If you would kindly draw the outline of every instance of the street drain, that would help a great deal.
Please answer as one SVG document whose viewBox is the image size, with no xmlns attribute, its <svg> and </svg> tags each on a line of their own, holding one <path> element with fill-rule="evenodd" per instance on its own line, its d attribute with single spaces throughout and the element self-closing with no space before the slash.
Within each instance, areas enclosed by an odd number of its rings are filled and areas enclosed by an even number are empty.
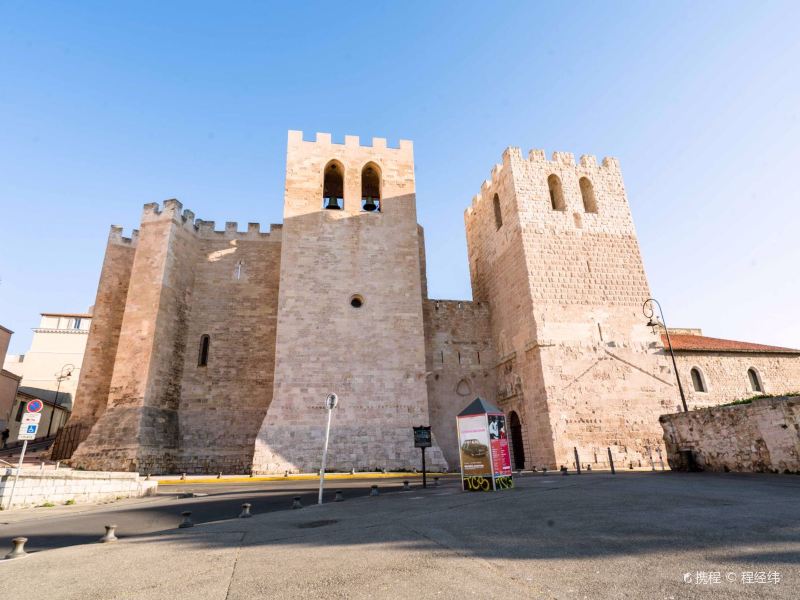
<svg viewBox="0 0 800 600">
<path fill-rule="evenodd" d="M 339 521 L 330 519 L 328 520 L 320 520 L 302 523 L 297 525 L 298 528 L 315 528 L 322 527 L 333 524 L 337 523 Z"/>
</svg>

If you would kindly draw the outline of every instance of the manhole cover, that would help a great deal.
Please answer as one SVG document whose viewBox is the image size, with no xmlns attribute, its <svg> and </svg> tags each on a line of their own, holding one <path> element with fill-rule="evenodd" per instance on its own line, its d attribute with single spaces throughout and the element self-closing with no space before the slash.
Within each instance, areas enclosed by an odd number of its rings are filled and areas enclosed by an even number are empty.
<svg viewBox="0 0 800 600">
<path fill-rule="evenodd" d="M 322 527 L 337 523 L 338 520 L 320 520 L 302 523 L 297 525 L 298 528 L 315 528 Z"/>
</svg>

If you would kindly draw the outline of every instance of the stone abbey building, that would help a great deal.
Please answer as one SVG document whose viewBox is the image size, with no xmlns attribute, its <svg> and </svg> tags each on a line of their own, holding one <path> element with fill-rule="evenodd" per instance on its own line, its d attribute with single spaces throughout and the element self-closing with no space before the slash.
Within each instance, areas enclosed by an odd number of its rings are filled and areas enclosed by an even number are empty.
<svg viewBox="0 0 800 600">
<path fill-rule="evenodd" d="M 217 231 L 213 222 L 199 220 L 177 200 L 145 205 L 140 228 L 128 237 L 111 227 L 71 425 L 84 432 L 70 462 L 83 468 L 167 473 L 316 471 L 320 464 L 326 394 L 338 393 L 330 444 L 329 467 L 335 470 L 419 467 L 419 451 L 413 448 L 412 426 L 432 424 L 435 444 L 428 456 L 433 468 L 458 467 L 455 415 L 478 395 L 507 411 L 516 467 L 574 465 L 574 447 L 585 464 L 606 465 L 608 447 L 621 463 L 644 464 L 662 445 L 660 414 L 676 411 L 680 403 L 672 367 L 659 332 L 647 327 L 641 306 L 650 294 L 618 161 L 556 152 L 550 161 L 537 149 L 524 158 L 518 148 L 508 148 L 464 214 L 474 302 L 428 299 L 423 229 L 417 224 L 413 148 L 408 140 L 391 149 L 383 138 L 366 147 L 354 135 L 335 145 L 327 133 L 306 142 L 301 132 L 290 131 L 288 141 L 283 224 L 264 230 L 252 223 L 242 232 L 234 222 Z M 760 347 L 757 381 L 771 393 L 800 383 L 800 352 Z M 747 393 L 749 356 L 722 344 L 699 362 L 740 370 L 742 397 Z M 683 352 L 679 369 L 695 369 L 691 351 Z M 687 389 L 693 376 L 681 373 Z"/>
</svg>

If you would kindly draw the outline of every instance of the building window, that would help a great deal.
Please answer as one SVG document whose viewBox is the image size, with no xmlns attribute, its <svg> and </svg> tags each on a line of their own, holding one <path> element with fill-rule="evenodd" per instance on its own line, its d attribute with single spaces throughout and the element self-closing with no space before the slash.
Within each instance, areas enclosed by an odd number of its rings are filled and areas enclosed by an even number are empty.
<svg viewBox="0 0 800 600">
<path fill-rule="evenodd" d="M 493 200 L 494 213 L 496 229 L 500 230 L 499 229 L 503 223 L 499 197 L 498 194 L 495 194 Z"/>
<path fill-rule="evenodd" d="M 198 366 L 207 366 L 208 362 L 210 346 L 210 335 L 205 334 L 201 336 L 199 353 L 198 360 Z"/>
<path fill-rule="evenodd" d="M 593 187 L 590 180 L 586 177 L 581 177 L 579 181 L 580 189 L 585 212 L 590 213 L 597 213 L 597 208 Z"/>
<path fill-rule="evenodd" d="M 696 392 L 708 392 L 705 384 L 704 378 L 700 370 L 696 367 L 691 369 L 691 376 L 693 387 Z"/>
<path fill-rule="evenodd" d="M 22 401 L 18 406 L 18 410 L 15 419 L 17 422 L 21 422 L 22 416 L 25 411 L 27 406 L 27 402 L 26 401 Z"/>
<path fill-rule="evenodd" d="M 552 209 L 562 211 L 566 209 L 566 208 L 563 196 L 562 185 L 559 177 L 553 174 L 548 177 L 548 186 Z"/>
<path fill-rule="evenodd" d="M 78 317 L 74 319 L 73 328 L 76 329 L 80 329 L 81 327 L 81 319 L 82 318 Z"/>
<path fill-rule="evenodd" d="M 333 210 L 342 210 L 344 206 L 344 194 L 343 189 L 344 167 L 337 161 L 330 161 L 326 166 L 324 171 L 323 194 L 323 208 Z"/>
<path fill-rule="evenodd" d="M 748 377 L 752 391 L 763 393 L 763 386 L 758 372 L 752 367 L 747 370 Z"/>
<path fill-rule="evenodd" d="M 369 163 L 362 168 L 361 181 L 362 210 L 366 212 L 380 212 L 381 208 L 381 180 L 379 168 L 373 163 Z"/>
</svg>

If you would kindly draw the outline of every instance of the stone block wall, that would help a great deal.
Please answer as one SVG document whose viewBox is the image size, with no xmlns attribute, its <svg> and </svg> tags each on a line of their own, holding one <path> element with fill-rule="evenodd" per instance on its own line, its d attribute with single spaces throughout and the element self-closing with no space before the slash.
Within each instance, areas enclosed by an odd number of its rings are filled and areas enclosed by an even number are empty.
<svg viewBox="0 0 800 600">
<path fill-rule="evenodd" d="M 491 342 L 488 306 L 484 303 L 461 301 L 425 300 L 423 306 L 424 312 L 428 398 L 432 431 L 451 469 L 458 469 L 460 463 L 456 424 L 456 416 L 477 397 L 493 398 L 496 392 L 495 371 L 496 358 Z"/>
<path fill-rule="evenodd" d="M 222 471 L 228 473 L 246 473 L 251 469 L 255 438 L 271 402 L 275 361 L 275 340 L 281 243 L 281 228 L 275 225 L 269 233 L 260 233 L 257 224 L 251 224 L 249 233 L 237 233 L 233 223 L 225 231 L 213 232 L 214 223 L 203 223 L 200 231 L 199 252 L 187 331 L 188 342 L 183 361 L 179 414 L 180 450 L 176 468 L 178 472 L 205 473 Z M 207 366 L 198 365 L 202 335 L 208 335 L 210 342 Z"/>
<path fill-rule="evenodd" d="M 682 352 L 676 352 L 676 362 L 690 410 L 694 408 L 712 406 L 761 394 L 779 395 L 800 392 L 800 355 L 781 353 L 731 352 Z M 692 368 L 698 368 L 706 387 L 706 392 L 696 391 L 692 383 L 691 372 Z M 755 369 L 761 381 L 763 392 L 758 392 L 752 388 L 747 371 L 751 368 Z"/>
<path fill-rule="evenodd" d="M 685 471 L 689 466 L 686 456 L 680 451 L 690 451 L 696 464 L 700 469 L 714 471 L 800 473 L 800 396 L 757 399 L 748 404 L 705 408 L 683 413 L 663 415 L 660 419 L 671 468 Z"/>
<path fill-rule="evenodd" d="M 83 360 L 76 397 L 81 401 L 74 403 L 70 424 L 82 424 L 85 439 L 92 427 L 106 410 L 114 365 L 136 247 L 138 240 L 138 230 L 134 230 L 130 238 L 123 237 L 121 226 L 112 226 L 109 236 L 94 305 L 91 325 Z"/>
</svg>

